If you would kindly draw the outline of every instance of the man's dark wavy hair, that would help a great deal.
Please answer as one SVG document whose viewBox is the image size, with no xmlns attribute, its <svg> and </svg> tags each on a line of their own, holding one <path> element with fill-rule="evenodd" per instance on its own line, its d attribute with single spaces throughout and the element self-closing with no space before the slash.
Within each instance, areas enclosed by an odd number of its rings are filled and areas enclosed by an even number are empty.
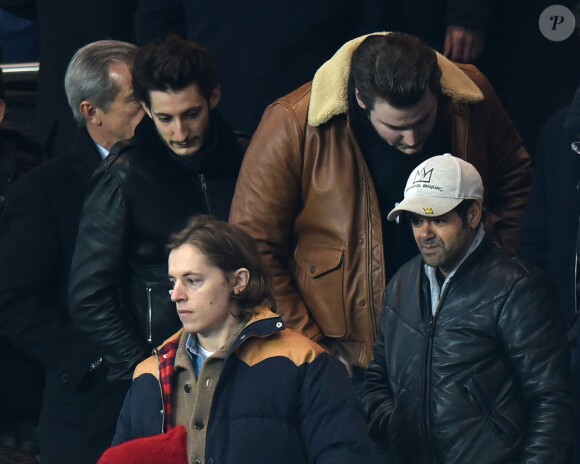
<svg viewBox="0 0 580 464">
<path fill-rule="evenodd" d="M 134 93 L 137 98 L 150 108 L 150 91 L 157 91 L 168 92 L 182 90 L 192 84 L 197 84 L 200 93 L 208 100 L 218 83 L 217 76 L 217 65 L 215 59 L 207 49 L 196 43 L 185 40 L 172 34 L 163 42 L 156 41 L 143 46 L 137 52 L 132 67 L 132 74 Z"/>
<path fill-rule="evenodd" d="M 386 101 L 390 105 L 399 108 L 408 108 L 419 102 L 428 88 L 438 98 L 441 94 L 441 72 L 435 51 L 416 37 L 408 34 L 395 32 L 385 35 L 372 35 L 366 38 L 359 46 L 353 55 L 351 63 L 351 79 L 368 111 L 372 110 L 378 99 Z"/>
</svg>

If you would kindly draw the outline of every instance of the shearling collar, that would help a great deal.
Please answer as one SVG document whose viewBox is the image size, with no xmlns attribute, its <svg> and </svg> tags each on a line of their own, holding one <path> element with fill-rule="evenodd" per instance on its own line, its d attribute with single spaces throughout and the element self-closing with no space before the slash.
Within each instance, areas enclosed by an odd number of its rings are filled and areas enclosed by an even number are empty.
<svg viewBox="0 0 580 464">
<path fill-rule="evenodd" d="M 353 39 L 345 44 L 326 62 L 319 68 L 313 79 L 308 117 L 308 122 L 310 126 L 316 127 L 327 122 L 333 117 L 348 112 L 348 97 L 347 93 L 351 59 L 354 52 L 367 35 Z M 484 97 L 477 85 L 456 65 L 441 54 L 437 53 L 438 62 L 442 72 L 441 82 L 443 93 L 455 101 L 471 103 L 476 103 L 482 101 Z M 379 34 L 385 35 L 389 32 L 380 32 Z"/>
</svg>

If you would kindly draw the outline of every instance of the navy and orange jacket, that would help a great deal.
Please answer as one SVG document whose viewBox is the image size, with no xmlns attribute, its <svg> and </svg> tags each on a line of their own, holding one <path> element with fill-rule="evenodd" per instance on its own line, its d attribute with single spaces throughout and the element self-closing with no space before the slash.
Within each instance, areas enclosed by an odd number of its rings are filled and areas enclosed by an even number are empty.
<svg viewBox="0 0 580 464">
<path fill-rule="evenodd" d="M 265 308 L 258 308 L 229 349 L 213 398 L 207 432 L 205 462 L 231 464 L 276 462 L 280 464 L 321 463 L 363 464 L 370 461 L 370 443 L 365 420 L 344 366 L 315 343 L 298 333 L 286 328 L 280 317 Z M 141 365 L 155 366 L 159 369 L 136 369 L 137 374 L 121 412 L 114 443 L 118 444 L 132 439 L 159 434 L 165 431 L 164 413 L 171 409 L 173 365 L 181 331 L 163 344 L 156 354 L 157 362 L 145 361 Z"/>
</svg>

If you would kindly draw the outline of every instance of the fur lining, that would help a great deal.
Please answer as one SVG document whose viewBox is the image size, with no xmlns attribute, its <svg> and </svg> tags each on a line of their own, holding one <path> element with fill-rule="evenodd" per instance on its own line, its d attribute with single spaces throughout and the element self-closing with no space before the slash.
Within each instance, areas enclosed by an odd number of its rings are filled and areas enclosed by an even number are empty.
<svg viewBox="0 0 580 464">
<path fill-rule="evenodd" d="M 345 44 L 326 62 L 319 68 L 313 79 L 308 117 L 308 122 L 310 126 L 316 127 L 327 122 L 333 117 L 348 112 L 348 98 L 347 93 L 351 59 L 355 50 L 367 36 L 379 34 L 385 35 L 389 32 L 382 32 L 374 34 L 370 34 L 353 39 Z M 477 86 L 458 66 L 442 55 L 437 53 L 438 62 L 442 72 L 441 82 L 443 93 L 454 100 L 469 103 L 476 103 L 483 100 L 483 94 Z"/>
</svg>

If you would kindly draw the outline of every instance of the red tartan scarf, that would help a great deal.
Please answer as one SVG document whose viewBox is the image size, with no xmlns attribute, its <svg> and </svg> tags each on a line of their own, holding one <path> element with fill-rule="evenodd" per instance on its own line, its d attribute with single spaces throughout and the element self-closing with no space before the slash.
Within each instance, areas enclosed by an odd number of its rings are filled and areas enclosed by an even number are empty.
<svg viewBox="0 0 580 464">
<path fill-rule="evenodd" d="M 173 417 L 173 405 L 171 401 L 171 396 L 174 389 L 174 382 L 175 378 L 174 373 L 174 366 L 176 354 L 179 342 L 179 339 L 167 343 L 159 349 L 158 353 L 159 369 L 159 377 L 161 386 L 164 412 L 164 431 L 166 432 L 172 429 L 175 426 L 171 424 L 174 422 L 169 419 Z"/>
</svg>

